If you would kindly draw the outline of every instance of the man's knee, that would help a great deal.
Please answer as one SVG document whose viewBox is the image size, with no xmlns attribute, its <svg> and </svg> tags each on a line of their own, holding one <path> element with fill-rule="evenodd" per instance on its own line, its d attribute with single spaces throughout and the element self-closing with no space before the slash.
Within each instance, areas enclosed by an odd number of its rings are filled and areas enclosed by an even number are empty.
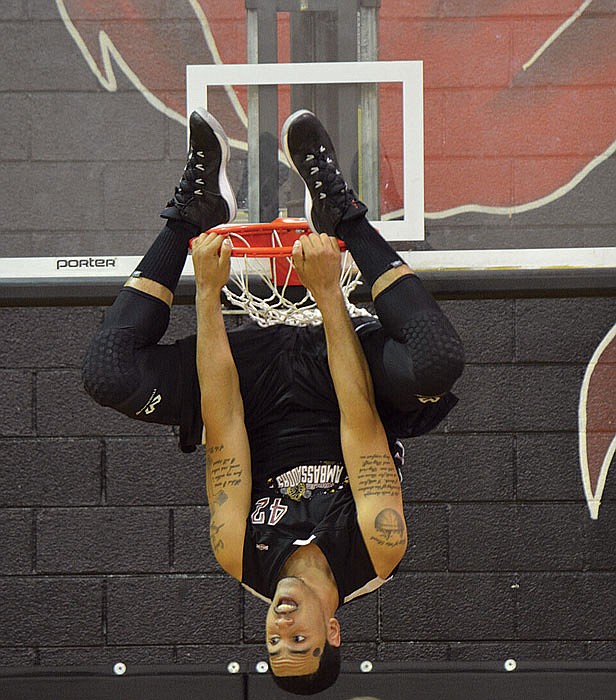
<svg viewBox="0 0 616 700">
<path fill-rule="evenodd" d="M 428 397 L 440 396 L 451 390 L 455 382 L 461 376 L 464 366 L 464 349 L 460 338 L 448 319 L 439 311 L 426 310 L 413 315 L 402 327 L 400 341 L 389 341 L 387 364 L 391 367 L 398 365 L 399 385 L 415 396 Z"/>
<path fill-rule="evenodd" d="M 131 396 L 138 386 L 138 374 L 134 361 L 135 341 L 133 329 L 111 328 L 102 328 L 95 336 L 88 349 L 82 365 L 82 379 L 85 390 L 98 404 L 105 406 L 119 406 Z"/>
<path fill-rule="evenodd" d="M 406 373 L 407 380 L 411 378 L 415 387 L 414 394 L 424 396 L 437 396 L 450 390 L 457 378 L 461 375 L 464 363 L 464 350 L 459 336 L 436 302 L 415 274 L 402 276 L 375 298 L 375 308 L 387 335 L 394 341 L 405 347 L 396 353 L 399 357 L 405 351 L 410 359 L 412 371 Z M 408 367 L 408 361 L 402 365 Z"/>
</svg>

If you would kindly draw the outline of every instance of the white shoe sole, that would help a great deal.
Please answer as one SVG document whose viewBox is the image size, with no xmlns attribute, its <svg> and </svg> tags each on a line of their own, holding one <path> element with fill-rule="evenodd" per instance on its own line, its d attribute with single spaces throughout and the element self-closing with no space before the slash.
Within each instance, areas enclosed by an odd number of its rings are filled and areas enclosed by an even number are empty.
<svg viewBox="0 0 616 700">
<path fill-rule="evenodd" d="M 319 233 L 316 229 L 312 220 L 311 213 L 313 201 L 311 194 L 302 176 L 295 165 L 291 157 L 288 142 L 288 132 L 293 122 L 302 114 L 308 114 L 315 115 L 309 110 L 305 109 L 301 109 L 290 115 L 285 121 L 281 130 L 281 141 L 285 155 L 291 168 L 294 170 L 301 179 L 305 187 L 304 209 L 306 218 L 311 228 L 314 232 Z"/>
<path fill-rule="evenodd" d="M 227 175 L 227 167 L 230 157 L 230 147 L 228 138 L 223 128 L 213 115 L 203 108 L 197 108 L 195 111 L 205 120 L 212 129 L 221 147 L 221 164 L 218 179 L 218 184 L 221 195 L 227 204 L 229 211 L 229 217 L 228 222 L 232 222 L 235 218 L 237 213 L 237 207 L 236 198 Z"/>
</svg>

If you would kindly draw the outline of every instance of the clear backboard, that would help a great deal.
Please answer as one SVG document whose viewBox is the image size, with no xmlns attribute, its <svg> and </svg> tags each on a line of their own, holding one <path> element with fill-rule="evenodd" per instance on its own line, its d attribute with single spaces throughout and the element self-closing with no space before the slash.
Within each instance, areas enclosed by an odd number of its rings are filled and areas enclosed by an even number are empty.
<svg viewBox="0 0 616 700">
<path fill-rule="evenodd" d="M 281 64 L 207 65 L 187 66 L 187 114 L 208 103 L 208 90 L 221 86 L 229 96 L 240 120 L 246 125 L 247 139 L 234 141 L 239 153 L 246 152 L 247 191 L 239 217 L 250 222 L 282 216 L 303 216 L 303 187 L 292 173 L 280 148 L 279 139 L 281 123 L 289 113 L 308 106 L 321 118 L 338 148 L 338 155 L 348 182 L 368 206 L 373 223 L 388 240 L 395 241 L 424 240 L 423 141 L 423 86 L 421 61 L 408 62 L 354 62 Z M 385 114 L 387 129 L 379 129 L 379 116 Z M 278 187 L 271 183 L 271 170 L 278 172 Z"/>
<path fill-rule="evenodd" d="M 0 303 L 109 298 L 132 270 L 156 233 L 157 215 L 182 170 L 187 110 L 205 103 L 226 128 L 232 144 L 231 178 L 240 204 L 239 221 L 252 222 L 303 214 L 303 185 L 286 164 L 279 142 L 281 122 L 294 110 L 308 107 L 322 119 L 332 136 L 347 180 L 369 207 L 371 220 L 438 294 L 610 290 L 616 286 L 616 212 L 614 208 L 616 81 L 613 47 L 591 4 L 525 8 L 529 21 L 519 25 L 509 6 L 419 3 L 317 0 L 246 1 L 178 4 L 142 6 L 134 11 L 98 4 L 57 2 L 56 22 L 72 52 L 60 55 L 54 91 L 33 76 L 18 84 L 3 104 L 7 133 L 2 154 L 5 193 L 25 188 L 36 193 L 7 208 L 0 240 Z M 190 286 L 190 260 L 183 279 Z"/>
</svg>

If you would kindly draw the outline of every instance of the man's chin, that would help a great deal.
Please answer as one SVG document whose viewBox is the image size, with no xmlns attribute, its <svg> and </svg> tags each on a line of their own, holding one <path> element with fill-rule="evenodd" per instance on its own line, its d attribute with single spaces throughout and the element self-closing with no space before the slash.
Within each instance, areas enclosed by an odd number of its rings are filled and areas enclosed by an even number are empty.
<svg viewBox="0 0 616 700">
<path fill-rule="evenodd" d="M 294 593 L 307 589 L 307 585 L 301 578 L 290 576 L 279 580 L 277 584 L 274 599 L 286 596 L 293 597 Z"/>
<path fill-rule="evenodd" d="M 280 584 L 285 582 L 294 583 L 299 583 L 305 585 L 305 583 L 303 579 L 299 577 L 295 576 L 285 576 L 279 580 L 277 585 L 281 585 Z"/>
</svg>

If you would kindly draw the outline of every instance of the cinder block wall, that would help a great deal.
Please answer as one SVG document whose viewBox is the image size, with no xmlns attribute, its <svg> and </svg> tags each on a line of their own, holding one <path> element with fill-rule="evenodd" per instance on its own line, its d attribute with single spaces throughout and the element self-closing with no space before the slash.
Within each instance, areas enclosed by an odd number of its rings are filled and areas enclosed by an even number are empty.
<svg viewBox="0 0 616 700">
<path fill-rule="evenodd" d="M 598 522 L 588 518 L 579 475 L 576 413 L 583 372 L 597 344 L 614 323 L 614 297 L 445 300 L 443 304 L 464 338 L 469 365 L 458 386 L 460 404 L 437 432 L 409 443 L 404 492 L 412 543 L 397 578 L 378 593 L 342 610 L 346 659 L 596 659 L 613 659 L 616 649 L 615 492 L 610 474 Z M 217 568 L 209 548 L 202 454 L 181 455 L 172 429 L 143 426 L 94 405 L 81 389 L 79 368 L 85 344 L 102 318 L 103 308 L 6 308 L 0 310 L 0 665 L 200 662 L 262 659 L 262 603 L 246 595 Z M 86 63 L 57 12 L 62 3 L 16 0 L 0 5 L 0 182 L 5 204 L 0 222 L 0 255 L 141 254 L 159 229 L 158 211 L 172 191 L 183 163 L 184 127 L 156 109 L 116 69 L 117 91 L 105 91 Z M 459 232 L 502 242 L 518 235 L 553 245 L 555 236 L 569 246 L 580 232 L 597 246 L 615 234 L 613 157 L 561 201 L 512 220 L 477 214 L 428 223 L 432 243 L 456 246 Z M 202 35 L 176 2 L 152 3 L 156 17 L 184 40 L 186 64 L 203 60 Z M 192 307 L 175 308 L 168 341 L 194 330 Z M 155 85 L 182 103 L 185 86 L 180 81 Z M 244 45 L 234 17 L 235 33 L 222 52 Z M 597 21 L 607 21 L 614 12 L 604 8 Z M 79 15 L 79 3 L 69 3 L 73 14 Z"/>
<path fill-rule="evenodd" d="M 614 653 L 616 566 L 613 544 L 616 520 L 614 490 L 609 488 L 598 522 L 588 519 L 577 463 L 577 398 L 587 360 L 607 330 L 614 299 L 447 300 L 442 304 L 462 334 L 468 351 L 468 369 L 456 388 L 462 402 L 436 432 L 407 443 L 404 496 L 410 530 L 410 546 L 397 578 L 379 592 L 341 610 L 346 660 L 463 659 L 610 659 Z M 133 663 L 256 661 L 262 658 L 262 605 L 219 570 L 209 549 L 203 453 L 181 454 L 172 429 L 142 425 L 94 404 L 81 389 L 79 364 L 85 345 L 101 318 L 102 308 L 4 308 L 0 310 L 0 372 L 4 394 L 0 416 L 0 665 L 55 665 L 122 661 Z M 167 341 L 194 329 L 193 307 L 176 307 Z"/>
</svg>

